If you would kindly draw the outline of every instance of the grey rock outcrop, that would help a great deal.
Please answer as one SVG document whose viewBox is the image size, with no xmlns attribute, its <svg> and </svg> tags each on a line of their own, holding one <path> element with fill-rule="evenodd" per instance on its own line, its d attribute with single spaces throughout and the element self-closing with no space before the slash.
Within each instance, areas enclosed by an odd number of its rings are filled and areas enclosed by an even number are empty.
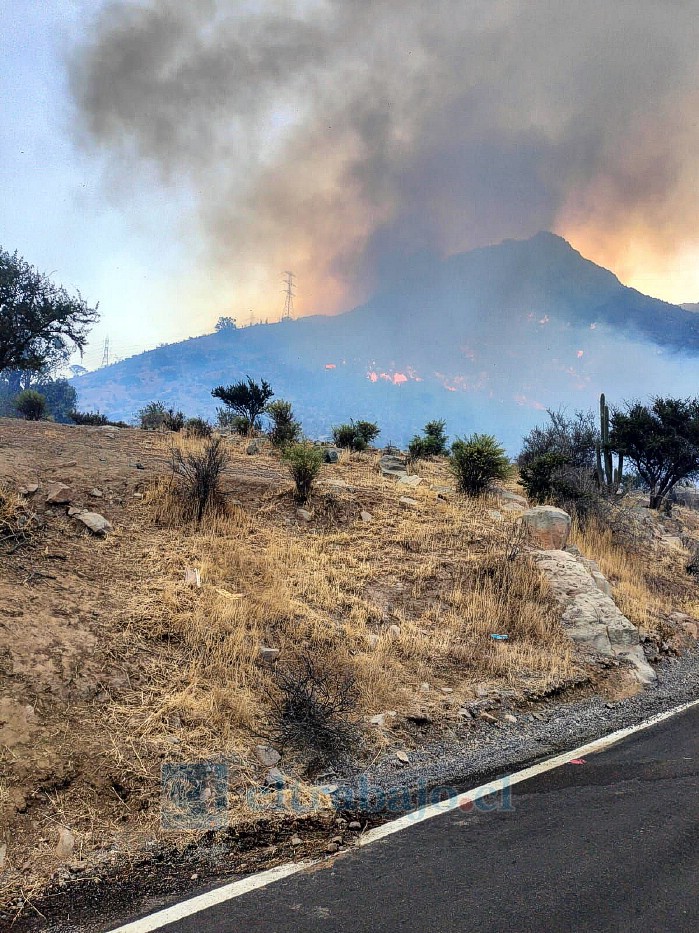
<svg viewBox="0 0 699 933">
<path fill-rule="evenodd" d="M 407 475 L 407 463 L 405 458 L 396 455 L 388 454 L 384 454 L 380 459 L 379 464 L 382 475 L 397 478 Z"/>
<path fill-rule="evenodd" d="M 563 509 L 547 506 L 537 506 L 523 513 L 521 520 L 525 531 L 529 539 L 534 546 L 542 550 L 562 550 L 566 546 L 571 526 L 571 517 Z"/>
<path fill-rule="evenodd" d="M 643 685 L 655 684 L 657 680 L 656 674 L 647 662 L 641 645 L 637 628 L 624 616 L 608 593 L 603 591 L 598 576 L 609 586 L 599 570 L 593 570 L 588 567 L 584 558 L 563 550 L 537 551 L 536 558 L 537 564 L 549 579 L 552 591 L 563 609 L 562 622 L 570 638 L 575 642 L 601 655 L 626 659 L 632 666 L 636 679 Z"/>
</svg>

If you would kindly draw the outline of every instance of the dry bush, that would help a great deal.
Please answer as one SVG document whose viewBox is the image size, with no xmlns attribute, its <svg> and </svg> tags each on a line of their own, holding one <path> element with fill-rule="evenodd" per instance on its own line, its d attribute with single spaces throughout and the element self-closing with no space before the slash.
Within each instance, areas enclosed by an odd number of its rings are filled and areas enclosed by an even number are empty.
<svg viewBox="0 0 699 933">
<path fill-rule="evenodd" d="M 172 449 L 172 470 L 177 489 L 182 498 L 185 511 L 199 523 L 206 513 L 219 512 L 225 510 L 225 499 L 222 489 L 222 480 L 228 465 L 228 456 L 221 437 L 207 439 L 201 449 L 184 452 L 179 446 Z"/>
<path fill-rule="evenodd" d="M 270 700 L 270 737 L 281 746 L 291 745 L 294 749 L 318 755 L 325 762 L 335 762 L 357 748 L 360 736 L 356 714 L 358 692 L 355 675 L 350 668 L 340 671 L 307 652 L 303 652 L 299 657 L 278 667 L 274 674 L 274 688 Z"/>
<path fill-rule="evenodd" d="M 30 510 L 22 497 L 6 488 L 0 487 L 0 547 L 7 550 L 11 553 L 23 545 L 29 543 L 40 527 L 37 516 Z"/>
</svg>

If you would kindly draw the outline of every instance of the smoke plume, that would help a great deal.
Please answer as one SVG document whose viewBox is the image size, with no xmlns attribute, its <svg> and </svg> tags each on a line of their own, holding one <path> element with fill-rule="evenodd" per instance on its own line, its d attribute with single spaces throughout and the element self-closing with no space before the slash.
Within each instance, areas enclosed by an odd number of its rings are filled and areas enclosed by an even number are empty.
<svg viewBox="0 0 699 933">
<path fill-rule="evenodd" d="M 194 229 L 212 266 L 240 280 L 262 281 L 292 267 L 303 283 L 303 312 L 332 311 L 365 297 L 385 269 L 394 270 L 404 256 L 423 250 L 446 254 L 548 228 L 561 233 L 597 262 L 622 265 L 631 241 L 637 262 L 660 262 L 695 237 L 699 192 L 696 175 L 699 0 L 587 0 L 401 0 L 187 0 L 114 0 L 98 13 L 89 40 L 72 55 L 71 84 L 84 144 L 101 149 L 123 187 L 157 182 L 189 205 L 180 233 Z"/>
</svg>

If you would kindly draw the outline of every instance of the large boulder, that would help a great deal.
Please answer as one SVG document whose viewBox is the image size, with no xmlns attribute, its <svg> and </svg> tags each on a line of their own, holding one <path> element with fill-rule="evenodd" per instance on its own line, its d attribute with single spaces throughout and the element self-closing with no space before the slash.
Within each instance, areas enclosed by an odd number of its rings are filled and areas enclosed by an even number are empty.
<svg viewBox="0 0 699 933">
<path fill-rule="evenodd" d="M 536 547 L 542 550 L 563 550 L 566 546 L 571 526 L 571 518 L 569 514 L 560 508 L 545 506 L 537 506 L 523 513 L 521 520 L 526 533 L 531 543 Z"/>
<path fill-rule="evenodd" d="M 597 578 L 607 582 L 600 572 L 586 566 L 594 562 L 585 560 L 582 555 L 560 550 L 541 551 L 537 556 L 538 567 L 549 579 L 552 593 L 562 607 L 562 623 L 572 641 L 597 654 L 622 659 L 628 662 L 637 681 L 644 686 L 657 683 L 656 674 L 647 662 L 640 641 L 638 629 L 626 618 Z"/>
<path fill-rule="evenodd" d="M 339 463 L 341 456 L 341 451 L 337 448 L 331 447 L 324 450 L 323 458 L 325 463 Z"/>
</svg>

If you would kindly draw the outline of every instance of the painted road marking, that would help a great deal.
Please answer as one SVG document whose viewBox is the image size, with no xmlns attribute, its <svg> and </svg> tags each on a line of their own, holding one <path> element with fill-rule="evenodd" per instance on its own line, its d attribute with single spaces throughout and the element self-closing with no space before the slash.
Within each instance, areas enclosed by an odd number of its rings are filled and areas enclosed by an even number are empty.
<svg viewBox="0 0 699 933">
<path fill-rule="evenodd" d="M 659 714 L 637 725 L 624 728 L 592 742 L 456 796 L 409 813 L 363 834 L 358 841 L 358 847 L 364 847 L 417 824 L 451 811 L 539 775 L 591 754 L 602 751 L 630 736 L 658 724 L 699 704 L 699 700 L 695 700 Z M 148 933 L 305 870 L 326 859 L 316 859 L 283 865 L 222 886 L 114 929 L 110 933 Z"/>
</svg>

